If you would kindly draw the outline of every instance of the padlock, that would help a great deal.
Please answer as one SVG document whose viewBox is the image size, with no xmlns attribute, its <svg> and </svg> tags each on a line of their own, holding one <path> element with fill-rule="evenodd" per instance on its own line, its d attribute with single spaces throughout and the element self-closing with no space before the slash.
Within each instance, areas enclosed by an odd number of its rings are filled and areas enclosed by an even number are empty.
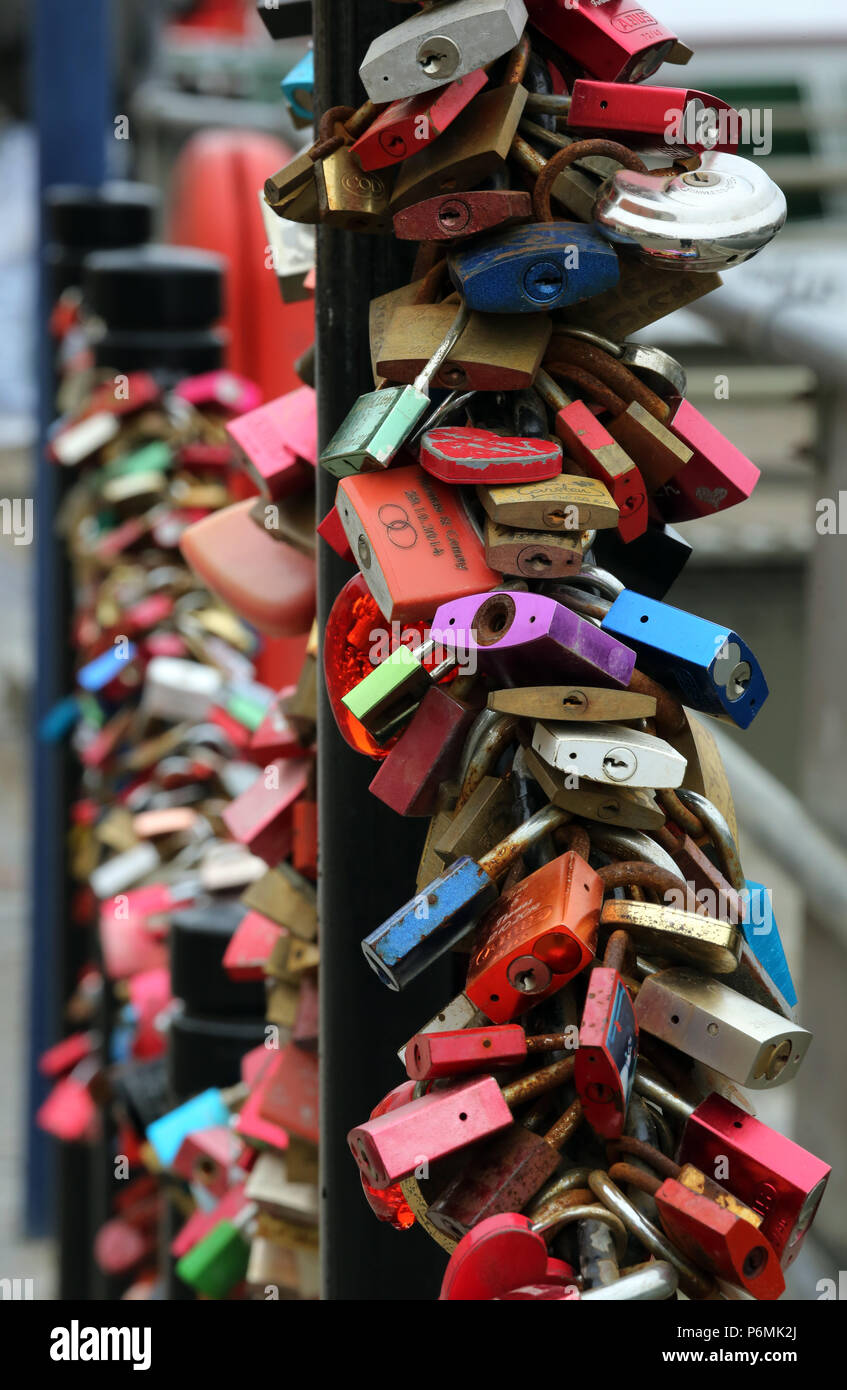
<svg viewBox="0 0 847 1390">
<path fill-rule="evenodd" d="M 748 879 L 745 883 L 746 892 L 741 894 L 744 911 L 741 924 L 745 940 L 785 998 L 791 1008 L 797 1005 L 797 995 L 774 914 L 771 893 L 764 885 Z"/>
<path fill-rule="evenodd" d="M 362 942 L 364 956 L 383 984 L 394 990 L 401 989 L 460 940 L 497 898 L 497 884 L 524 850 L 567 819 L 567 814 L 548 805 L 523 823 L 477 863 L 465 856 L 457 860 Z"/>
<path fill-rule="evenodd" d="M 530 194 L 505 188 L 454 193 L 443 193 L 410 205 L 394 215 L 394 232 L 398 239 L 422 242 L 437 241 L 463 241 L 473 236 L 529 221 L 533 218 Z"/>
<path fill-rule="evenodd" d="M 488 708 L 497 711 L 535 720 L 594 722 L 608 720 L 616 723 L 654 717 L 657 703 L 653 697 L 629 691 L 617 691 L 585 686 L 536 686 L 514 688 L 495 691 L 488 696 Z"/>
<path fill-rule="evenodd" d="M 430 407 L 429 388 L 440 367 L 454 349 L 468 323 L 468 309 L 463 303 L 455 315 L 450 329 L 411 387 L 397 386 L 369 393 L 361 397 L 319 457 L 321 465 L 336 477 L 343 478 L 366 469 L 383 469 L 387 467 Z"/>
<path fill-rule="evenodd" d="M 711 150 L 734 154 L 738 144 L 739 114 L 726 101 L 704 92 L 683 88 L 648 85 L 640 86 L 580 78 L 572 84 L 570 98 L 530 98 L 530 111 L 558 111 L 567 102 L 567 129 L 578 131 L 602 131 L 637 148 L 647 147 L 658 152 L 669 146 L 674 155 Z"/>
<path fill-rule="evenodd" d="M 317 409 L 316 394 L 311 387 L 303 386 L 227 423 L 227 432 L 237 447 L 240 460 L 264 497 L 276 499 L 308 487 L 314 482 L 314 469 L 317 463 Z"/>
<path fill-rule="evenodd" d="M 366 172 L 383 169 L 403 162 L 426 147 L 443 134 L 488 82 L 487 73 L 481 67 L 433 91 L 425 90 L 416 95 L 393 101 L 381 110 L 365 132 L 353 144 L 352 149 Z M 426 236 L 414 236 L 412 240 L 428 240 Z M 382 95 L 375 100 L 385 100 Z"/>
<path fill-rule="evenodd" d="M 555 440 L 507 437 L 482 429 L 465 426 L 450 426 L 428 430 L 421 439 L 420 464 L 428 473 L 447 483 L 524 483 L 556 478 L 562 471 L 562 446 Z"/>
<path fill-rule="evenodd" d="M 672 1265 L 678 1276 L 680 1289 L 688 1299 L 714 1299 L 718 1291 L 714 1279 L 697 1265 L 664 1235 L 663 1231 L 659 1229 L 604 1171 L 597 1169 L 588 1175 L 588 1186 L 610 1214 L 615 1214 L 627 1230 L 653 1257 Z"/>
<path fill-rule="evenodd" d="M 374 39 L 359 69 L 360 78 L 372 102 L 382 102 L 411 97 L 464 77 L 509 52 L 520 40 L 528 16 L 523 0 L 455 0 L 448 9 L 418 14 Z"/>
<path fill-rule="evenodd" d="M 221 1220 L 189 1251 L 178 1260 L 174 1271 L 180 1280 L 208 1298 L 224 1298 L 246 1275 L 250 1249 L 249 1240 L 245 1232 L 255 1216 L 255 1207 L 248 1203 L 234 1220 Z"/>
<path fill-rule="evenodd" d="M 612 82 L 637 83 L 652 75 L 669 57 L 678 41 L 675 35 L 638 4 L 636 0 L 606 0 L 602 6 L 575 7 L 566 0 L 528 0 L 530 25 L 536 28 L 591 77 Z"/>
<path fill-rule="evenodd" d="M 238 981 L 256 981 L 264 979 L 264 967 L 273 947 L 285 929 L 258 912 L 252 911 L 246 913 L 228 943 L 222 961 L 223 967 L 231 979 Z"/>
<path fill-rule="evenodd" d="M 505 171 L 509 154 L 527 100 L 527 91 L 520 83 L 507 80 L 506 85 L 480 94 L 435 143 L 406 159 L 398 172 L 391 198 L 391 211 L 396 214 L 431 197 L 447 194 L 453 195 L 477 187 L 485 181 Z"/>
<path fill-rule="evenodd" d="M 734 1193 L 762 1217 L 761 1230 L 774 1247 L 783 1267 L 787 1268 L 798 1255 L 805 1235 L 811 1225 L 824 1192 L 831 1169 L 807 1150 L 742 1110 L 724 1097 L 713 1093 L 694 1107 L 657 1082 L 637 1079 L 637 1085 L 671 1113 L 685 1116 L 686 1122 L 679 1148 L 679 1162 L 695 1164 L 705 1172 L 714 1171 L 719 1159 L 727 1163 Z"/>
<path fill-rule="evenodd" d="M 601 920 L 602 925 L 629 932 L 635 941 L 648 954 L 654 954 L 663 959 L 693 965 L 710 974 L 732 974 L 737 967 L 742 945 L 742 934 L 736 927 L 715 918 L 664 905 L 624 900 L 609 900 L 604 904 Z"/>
<path fill-rule="evenodd" d="M 517 1280 L 521 1286 L 547 1278 L 551 1262 L 542 1232 L 535 1229 L 531 1219 L 516 1212 L 508 1212 L 486 1218 L 472 1227 L 453 1249 L 442 1283 L 439 1301 L 470 1301 L 489 1300 L 506 1294 Z"/>
<path fill-rule="evenodd" d="M 292 1181 L 289 1177 L 285 1155 L 266 1150 L 258 1155 L 246 1183 L 245 1194 L 248 1200 L 255 1203 L 258 1209 L 281 1217 L 293 1223 L 311 1226 L 318 1221 L 318 1187 L 313 1183 L 302 1181 Z"/>
<path fill-rule="evenodd" d="M 504 1094 L 493 1077 L 483 1076 L 432 1091 L 352 1129 L 348 1135 L 348 1144 L 355 1160 L 370 1185 L 378 1189 L 385 1188 L 414 1172 L 422 1164 L 428 1164 L 510 1125 L 513 1118 Z"/>
<path fill-rule="evenodd" d="M 693 548 L 690 542 L 672 527 L 654 519 L 658 514 L 658 496 L 650 499 L 649 524 L 644 534 L 628 543 L 613 529 L 598 530 L 592 550 L 598 565 L 614 573 L 624 586 L 655 599 L 664 599 L 691 556 Z"/>
<path fill-rule="evenodd" d="M 768 695 L 768 688 L 756 656 L 733 630 L 625 589 L 613 602 L 601 625 L 603 630 L 632 645 L 647 672 L 680 696 L 691 706 L 704 712 L 725 716 L 741 728 L 747 728 L 759 712 Z"/>
<path fill-rule="evenodd" d="M 482 710 L 471 728 L 459 768 L 461 784 L 455 806 L 443 825 L 434 829 L 432 840 L 433 856 L 447 865 L 463 855 L 478 860 L 504 838 L 514 827 L 516 817 L 511 777 L 499 777 L 488 775 L 500 762 L 504 751 L 514 744 L 517 732 L 516 721 L 507 716 L 498 716 Z"/>
<path fill-rule="evenodd" d="M 369 588 L 385 620 L 422 619 L 433 615 L 441 604 L 494 586 L 501 577 L 484 562 L 483 547 L 457 495 L 451 488 L 430 477 L 416 465 L 343 479 L 339 485 L 337 503 L 344 529 Z"/>
<path fill-rule="evenodd" d="M 648 264 L 622 246 L 619 253 L 620 279 L 617 287 L 580 304 L 558 310 L 558 321 L 569 328 L 582 328 L 617 341 L 622 341 L 677 309 L 686 307 L 719 287 L 722 282 L 718 273 L 691 275 L 670 275 L 659 264 Z"/>
<path fill-rule="evenodd" d="M 306 790 L 310 763 L 304 759 L 279 759 L 269 765 L 243 794 L 228 805 L 222 816 L 225 825 L 234 838 L 272 866 L 289 855 L 292 841 L 292 810 L 294 802 Z"/>
<path fill-rule="evenodd" d="M 579 854 L 571 850 L 548 863 L 505 892 L 480 921 L 470 957 L 465 991 L 469 998 L 495 1022 L 508 1023 L 561 988 L 590 962 L 594 951 L 603 893 L 602 881 Z"/>
<path fill-rule="evenodd" d="M 671 787 L 680 785 L 685 772 L 685 759 L 665 741 L 635 729 L 611 723 L 594 725 L 587 723 L 572 726 L 540 721 L 534 727 L 532 749 L 549 765 L 576 778 L 633 788 Z"/>
<path fill-rule="evenodd" d="M 619 280 L 618 256 L 591 230 L 576 222 L 557 221 L 516 227 L 488 236 L 448 255 L 448 265 L 453 283 L 473 311 L 500 313 L 534 313 L 576 303 L 612 288 Z"/>
<path fill-rule="evenodd" d="M 796 1074 L 812 1040 L 812 1034 L 717 981 L 684 967 L 673 967 L 649 976 L 643 983 L 636 1000 L 636 1014 L 641 1028 L 747 1088 L 764 1089 L 784 1084 Z"/>
<path fill-rule="evenodd" d="M 545 371 L 538 371 L 535 381 L 536 389 L 556 413 L 554 429 L 565 448 L 586 467 L 591 475 L 606 486 L 619 510 L 618 529 L 623 540 L 630 541 L 645 533 L 648 519 L 645 484 L 635 464 L 599 422 L 582 400 L 571 400 Z"/>
<path fill-rule="evenodd" d="M 625 958 L 629 950 L 629 939 L 625 931 L 615 930 L 608 942 L 602 965 L 594 968 L 590 975 L 575 1061 L 574 1081 L 586 1120 L 595 1132 L 607 1140 L 617 1138 L 623 1131 L 634 1079 L 638 1048 L 638 1028 L 631 997 L 622 977 Z"/>
<path fill-rule="evenodd" d="M 282 864 L 272 869 L 248 887 L 241 900 L 247 907 L 268 917 L 273 922 L 285 928 L 300 940 L 311 941 L 315 939 L 317 931 L 317 904 L 314 886 L 287 864 Z"/>
<path fill-rule="evenodd" d="M 172 1171 L 192 1183 L 196 1183 L 215 1197 L 221 1197 L 232 1184 L 232 1172 L 240 1172 L 237 1166 L 244 1149 L 242 1141 L 226 1126 L 212 1126 L 192 1131 L 182 1142 L 170 1166 Z"/>
<path fill-rule="evenodd" d="M 427 1214 L 432 1224 L 446 1235 L 459 1240 L 480 1223 L 492 1217 L 524 1208 L 561 1164 L 561 1149 L 573 1135 L 582 1120 L 582 1106 L 578 1099 L 570 1104 L 545 1134 L 538 1134 L 520 1124 L 515 1124 L 475 1152 L 468 1166 L 457 1174 L 428 1209 Z M 520 1080 L 504 1088 L 504 1097 L 522 1084 Z"/>
<path fill-rule="evenodd" d="M 756 163 L 731 154 L 705 152 L 697 169 L 681 172 L 646 174 L 621 169 L 603 186 L 594 207 L 594 226 L 614 244 L 634 247 L 641 258 L 682 271 L 711 273 L 751 259 L 778 234 L 786 219 L 787 205 L 784 193 Z"/>
<path fill-rule="evenodd" d="M 599 480 L 562 473 L 541 482 L 520 482 L 513 484 L 478 483 L 477 495 L 488 516 L 502 526 L 545 532 L 596 530 L 616 527 L 619 519 L 619 509 L 607 488 Z"/>
<path fill-rule="evenodd" d="M 517 391 L 532 385 L 550 339 L 552 325 L 548 315 L 537 313 L 522 318 L 518 330 L 512 315 L 471 314 L 468 325 L 434 377 L 432 385 L 450 390 Z M 391 316 L 379 345 L 375 370 L 381 376 L 393 382 L 411 382 L 424 366 L 450 327 L 455 311 L 455 304 L 449 299 L 439 304 L 398 308 Z"/>
<path fill-rule="evenodd" d="M 580 571 L 585 553 L 590 545 L 592 533 L 559 532 L 555 533 L 517 529 L 500 524 L 488 518 L 485 525 L 485 552 L 487 564 L 504 575 L 519 575 L 529 579 L 563 578 Z"/>
<path fill-rule="evenodd" d="M 422 1032 L 411 1038 L 405 1049 L 405 1064 L 409 1077 L 417 1081 L 437 1080 L 516 1066 L 533 1054 L 543 1051 L 554 1051 L 565 1047 L 569 1041 L 568 1034 L 548 1034 L 528 1036 L 523 1027 L 515 1023 L 444 1031 L 439 1033 Z"/>
<path fill-rule="evenodd" d="M 752 494 L 760 478 L 760 470 L 695 408 L 686 400 L 682 400 L 672 411 L 669 422 L 672 430 L 692 451 L 692 459 L 656 491 L 654 502 L 662 517 L 669 521 L 691 520 L 723 511 L 748 499 Z"/>
<path fill-rule="evenodd" d="M 439 662 L 437 644 L 429 639 L 413 649 L 401 644 L 342 697 L 342 703 L 370 734 L 379 739 L 381 730 L 394 719 L 398 711 L 412 713 L 431 686 L 456 665 L 452 653 Z"/>
<path fill-rule="evenodd" d="M 310 49 L 286 74 L 280 82 L 280 89 L 291 111 L 296 126 L 311 125 L 314 118 L 314 87 L 315 83 L 314 52 Z M 308 30 L 309 22 L 304 26 Z"/>
<path fill-rule="evenodd" d="M 700 1192 L 692 1190 L 677 1177 L 655 1178 L 629 1163 L 617 1162 L 608 1172 L 613 1181 L 630 1185 L 653 1196 L 664 1232 L 677 1248 L 695 1264 L 727 1282 L 742 1288 L 754 1298 L 761 1300 L 776 1300 L 785 1290 L 785 1281 L 774 1251 L 762 1233 L 748 1221 Z"/>
<path fill-rule="evenodd" d="M 398 742 L 381 764 L 369 787 L 370 792 L 402 816 L 428 816 L 433 814 L 440 787 L 450 776 L 457 764 L 468 732 L 477 712 L 474 708 L 439 686 L 433 686 L 426 694 Z"/>
<path fill-rule="evenodd" d="M 634 665 L 634 654 L 619 642 L 609 646 L 604 634 L 585 620 L 572 621 L 577 616 L 546 596 L 509 590 L 444 601 L 432 617 L 432 637 L 448 649 L 454 649 L 475 660 L 478 669 L 504 685 L 519 677 L 522 681 L 558 677 L 623 687 L 628 686 Z"/>
</svg>

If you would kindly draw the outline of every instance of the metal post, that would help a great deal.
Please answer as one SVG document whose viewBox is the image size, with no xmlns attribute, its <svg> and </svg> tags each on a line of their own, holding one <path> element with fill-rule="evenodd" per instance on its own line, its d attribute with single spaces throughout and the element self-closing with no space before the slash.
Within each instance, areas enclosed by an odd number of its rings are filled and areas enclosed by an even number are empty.
<svg viewBox="0 0 847 1390">
<path fill-rule="evenodd" d="M 319 900 L 321 931 L 321 1123 L 323 1296 L 328 1299 L 386 1300 L 436 1298 L 445 1256 L 422 1232 L 400 1234 L 378 1223 L 365 1200 L 345 1139 L 350 1127 L 366 1118 L 381 1097 L 405 1078 L 394 1051 L 451 996 L 451 972 L 449 960 L 400 995 L 389 992 L 371 973 L 361 952 L 359 941 L 413 893 L 425 822 L 401 820 L 367 792 L 376 765 L 349 749 L 339 735 L 326 699 L 322 694 L 318 728 L 321 873 Z M 391 238 L 320 229 L 318 254 L 317 353 L 320 435 L 325 444 L 359 394 L 373 389 L 368 348 L 368 308 L 371 298 L 408 280 L 411 264 Z M 365 99 L 357 69 L 372 39 L 404 18 L 395 5 L 376 0 L 341 5 L 335 0 L 315 0 L 316 110 L 342 104 L 357 106 Z M 335 595 L 354 572 L 322 544 L 319 573 L 319 626 L 322 633 Z M 320 516 L 327 514 L 334 500 L 335 480 L 322 471 L 318 487 Z"/>
<path fill-rule="evenodd" d="M 106 173 L 106 132 L 111 117 L 108 0 L 37 0 L 33 13 L 32 99 L 39 139 L 39 190 L 60 182 L 100 185 Z M 29 1132 L 25 1226 L 28 1235 L 45 1235 L 54 1221 L 51 1143 L 31 1120 L 45 1093 L 45 1085 L 37 1070 L 37 1057 L 60 1034 L 64 952 L 63 939 L 67 930 L 65 844 L 67 826 L 66 759 L 63 747 L 40 743 L 35 736 L 33 747 L 33 910 L 30 989 Z M 49 298 L 43 252 L 45 242 L 42 205 L 39 317 L 39 439 L 36 460 L 36 538 L 37 680 L 34 704 L 34 726 L 70 687 L 69 654 L 66 635 L 67 589 L 65 565 L 52 528 L 60 488 L 54 465 L 45 460 L 46 427 L 54 411 L 52 350 L 47 331 Z M 62 1214 L 81 1238 L 78 1201 Z"/>
</svg>

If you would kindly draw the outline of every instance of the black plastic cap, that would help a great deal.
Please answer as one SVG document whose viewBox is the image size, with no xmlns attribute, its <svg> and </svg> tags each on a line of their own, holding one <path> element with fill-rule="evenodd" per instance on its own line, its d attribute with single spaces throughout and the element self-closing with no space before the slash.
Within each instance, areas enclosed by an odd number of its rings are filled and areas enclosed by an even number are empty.
<svg viewBox="0 0 847 1390">
<path fill-rule="evenodd" d="M 55 185 L 46 191 L 45 198 L 50 239 L 65 247 L 86 251 L 136 246 L 148 241 L 153 234 L 155 216 L 160 203 L 159 191 L 151 185 L 113 180 L 98 187 L 87 187 L 80 185 Z"/>
<path fill-rule="evenodd" d="M 87 310 L 102 319 L 111 330 L 206 329 L 222 316 L 224 259 L 210 253 L 190 248 L 154 244 L 135 248 L 94 252 L 86 258 L 83 269 L 83 296 Z"/>
</svg>

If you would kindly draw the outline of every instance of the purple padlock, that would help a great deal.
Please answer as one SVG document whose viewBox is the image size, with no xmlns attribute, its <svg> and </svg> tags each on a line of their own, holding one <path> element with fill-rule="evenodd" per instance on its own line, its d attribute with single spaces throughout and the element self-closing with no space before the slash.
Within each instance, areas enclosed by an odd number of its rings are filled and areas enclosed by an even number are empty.
<svg viewBox="0 0 847 1390">
<path fill-rule="evenodd" d="M 543 595 L 518 591 L 497 591 L 460 598 L 441 605 L 433 616 L 431 633 L 434 640 L 457 653 L 464 666 L 476 662 L 476 668 L 507 685 L 555 684 L 559 679 L 628 688 L 637 657 L 633 650 L 553 599 Z"/>
</svg>

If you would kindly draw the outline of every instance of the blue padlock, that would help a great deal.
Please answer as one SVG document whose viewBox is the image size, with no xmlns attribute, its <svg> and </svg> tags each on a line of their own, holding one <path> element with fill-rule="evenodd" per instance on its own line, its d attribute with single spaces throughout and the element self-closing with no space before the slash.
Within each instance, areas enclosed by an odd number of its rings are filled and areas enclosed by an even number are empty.
<svg viewBox="0 0 847 1390">
<path fill-rule="evenodd" d="M 120 645 L 114 644 L 77 671 L 77 682 L 82 689 L 91 692 L 101 691 L 126 669 L 128 664 L 137 658 L 138 650 L 134 643 L 123 641 Z"/>
<path fill-rule="evenodd" d="M 636 650 L 640 667 L 694 710 L 728 718 L 740 728 L 747 728 L 759 712 L 769 693 L 761 668 L 753 652 L 733 630 L 630 590 L 624 590 L 614 601 L 601 624 L 603 630 Z"/>
<path fill-rule="evenodd" d="M 518 226 L 479 240 L 447 257 L 453 283 L 472 310 L 491 313 L 535 313 L 577 303 L 614 287 L 619 281 L 619 262 L 615 250 L 595 232 L 583 224 L 565 221 Z"/>
<path fill-rule="evenodd" d="M 214 1126 L 227 1126 L 232 1116 L 218 1088 L 209 1088 L 154 1121 L 147 1127 L 146 1137 L 163 1168 L 170 1167 L 184 1139 L 193 1132 Z"/>
<path fill-rule="evenodd" d="M 284 97 L 294 114 L 302 120 L 311 121 L 314 115 L 313 107 L 314 89 L 314 53 L 310 49 L 288 73 L 281 81 L 280 86 Z"/>
<path fill-rule="evenodd" d="M 797 995 L 773 911 L 771 894 L 765 885 L 746 879 L 746 893 L 741 895 L 744 913 L 741 925 L 745 940 L 791 1008 L 797 1004 Z"/>
</svg>

